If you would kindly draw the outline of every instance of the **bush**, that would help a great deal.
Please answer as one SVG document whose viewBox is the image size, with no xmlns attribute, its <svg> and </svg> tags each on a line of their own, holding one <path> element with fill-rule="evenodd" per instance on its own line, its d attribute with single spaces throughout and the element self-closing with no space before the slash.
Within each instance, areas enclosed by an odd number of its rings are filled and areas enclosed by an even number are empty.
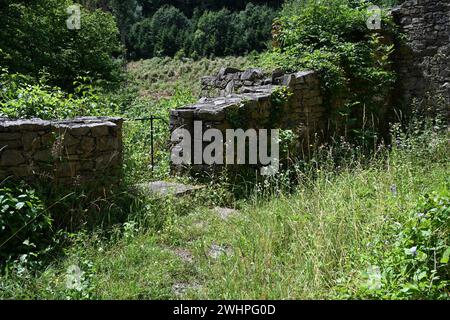
<svg viewBox="0 0 450 320">
<path fill-rule="evenodd" d="M 19 255 L 31 252 L 35 253 L 43 249 L 48 242 L 51 229 L 52 221 L 41 200 L 35 193 L 34 189 L 22 188 L 11 188 L 1 187 L 0 192 L 0 264 L 10 258 L 15 258 Z"/>
<path fill-rule="evenodd" d="M 380 239 L 376 250 L 377 256 L 367 260 L 374 264 L 363 278 L 363 282 L 358 289 L 352 296 L 367 298 L 400 299 L 450 299 L 450 265 L 449 261 L 450 253 L 450 194 L 447 187 L 442 192 L 424 196 L 420 201 L 416 210 L 412 212 L 405 221 L 397 221 L 389 225 L 386 231 L 386 235 L 391 235 L 383 239 Z M 385 239 L 391 238 L 395 235 L 391 241 Z"/>
<path fill-rule="evenodd" d="M 0 111 L 0 117 L 17 118 L 28 118 L 37 117 L 43 119 L 62 119 L 71 118 L 79 116 L 85 116 L 104 115 L 111 112 L 110 105 L 105 99 L 100 97 L 99 92 L 93 85 L 88 84 L 89 79 L 85 78 L 81 78 L 74 82 L 75 90 L 74 94 L 68 94 L 57 87 L 50 86 L 45 83 L 45 78 L 37 82 L 30 77 L 20 74 L 10 74 L 7 69 L 0 69 Z"/>
<path fill-rule="evenodd" d="M 185 47 L 189 37 L 190 22 L 181 11 L 172 6 L 163 6 L 154 14 L 152 18 L 147 18 L 139 22 L 132 27 L 131 40 L 133 42 L 139 56 L 174 56 L 177 52 Z"/>
<path fill-rule="evenodd" d="M 82 9 L 81 24 L 81 30 L 69 30 L 65 24 L 69 16 L 66 11 L 69 6 L 73 4 L 73 0 L 35 0 L 26 2 L 18 0 L 7 0 L 0 4 L 0 18 L 2 25 L 0 32 L 0 47 L 5 52 L 0 57 L 0 65 L 9 68 L 11 72 L 17 72 L 38 77 L 40 72 L 45 71 L 49 74 L 50 83 L 66 88 L 71 88 L 74 80 L 80 76 L 89 76 L 95 79 L 103 79 L 109 81 L 117 81 L 120 77 L 120 61 L 112 58 L 121 55 L 121 47 L 117 27 L 113 15 L 97 10 L 92 12 Z"/>
<path fill-rule="evenodd" d="M 392 70 L 389 58 L 393 50 L 393 45 L 389 45 L 384 42 L 383 34 L 374 32 L 367 27 L 368 11 L 369 2 L 364 2 L 348 0 L 331 0 L 326 2 L 317 0 L 295 0 L 287 2 L 276 24 L 275 40 L 277 47 L 262 57 L 261 62 L 265 67 L 280 67 L 288 71 L 295 71 L 305 69 L 311 69 L 319 71 L 326 102 L 331 111 L 335 111 L 336 102 L 344 101 L 343 106 L 337 110 L 338 114 L 347 118 L 350 123 L 355 122 L 365 110 L 376 115 L 384 101 L 387 101 L 395 80 L 395 74 Z M 397 34 L 388 17 L 383 16 L 383 22 L 384 32 Z"/>
<path fill-rule="evenodd" d="M 217 12 L 207 11 L 198 19 L 192 41 L 192 50 L 203 56 L 212 55 L 219 56 L 231 54 L 231 48 L 233 37 L 235 33 L 234 26 L 232 22 L 233 18 L 232 14 L 228 9 L 223 9 Z"/>
</svg>

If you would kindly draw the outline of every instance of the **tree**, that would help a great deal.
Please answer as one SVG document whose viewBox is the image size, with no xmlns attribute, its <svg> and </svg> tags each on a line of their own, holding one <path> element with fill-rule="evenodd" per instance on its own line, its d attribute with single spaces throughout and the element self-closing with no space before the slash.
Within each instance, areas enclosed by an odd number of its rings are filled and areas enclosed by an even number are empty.
<svg viewBox="0 0 450 320">
<path fill-rule="evenodd" d="M 72 0 L 52 0 L 26 1 L 8 0 L 1 3 L 0 19 L 3 25 L 0 31 L 0 47 L 4 51 L 0 58 L 0 64 L 9 68 L 10 72 L 17 72 L 31 75 L 37 77 L 43 72 L 47 72 L 51 83 L 66 88 L 71 88 L 74 80 L 79 76 L 89 75 L 95 79 L 116 80 L 119 72 L 119 64 L 112 58 L 120 56 L 121 50 L 118 30 L 113 15 L 97 10 L 92 12 L 84 9 L 81 10 L 81 30 L 68 30 L 66 22 L 69 16 L 66 11 L 69 6 L 74 4 Z"/>
<path fill-rule="evenodd" d="M 235 14 L 226 9 L 215 12 L 211 11 L 205 11 L 198 21 L 196 27 L 193 40 L 192 49 L 201 55 L 205 56 L 211 54 L 218 56 L 231 53 L 231 46 L 235 31 L 233 25 L 234 15 Z"/>
<path fill-rule="evenodd" d="M 111 9 L 113 13 L 117 20 L 118 27 L 121 35 L 121 40 L 124 45 L 128 46 L 129 34 L 133 24 L 141 18 L 141 13 L 140 8 L 141 8 L 138 4 L 137 0 L 109 0 Z"/>
<path fill-rule="evenodd" d="M 248 3 L 245 10 L 242 11 L 237 14 L 234 24 L 238 32 L 235 33 L 233 43 L 233 51 L 237 53 L 247 53 L 253 51 L 253 50 L 258 51 L 265 49 L 272 27 L 272 22 L 276 14 L 275 10 L 266 6 L 257 6 L 251 3 Z"/>
<path fill-rule="evenodd" d="M 162 55 L 173 56 L 179 50 L 184 48 L 189 37 L 189 31 L 191 27 L 191 23 L 183 13 L 178 9 L 172 6 L 163 6 L 157 10 L 151 19 L 147 18 L 139 22 L 132 27 L 131 38 L 140 56 L 164 56 Z"/>
</svg>

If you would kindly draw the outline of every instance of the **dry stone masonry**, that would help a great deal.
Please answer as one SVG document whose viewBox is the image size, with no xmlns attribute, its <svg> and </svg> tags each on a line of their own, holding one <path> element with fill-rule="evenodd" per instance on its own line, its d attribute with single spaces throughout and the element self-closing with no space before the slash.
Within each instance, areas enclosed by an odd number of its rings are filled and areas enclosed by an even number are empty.
<svg viewBox="0 0 450 320">
<path fill-rule="evenodd" d="M 19 178 L 32 181 L 37 180 L 49 180 L 54 183 L 72 184 L 94 182 L 116 183 L 120 177 L 122 162 L 122 120 L 118 118 L 96 118 L 86 117 L 65 121 L 46 121 L 38 119 L 22 120 L 16 120 L 0 119 L 0 181 L 9 178 Z"/>
<path fill-rule="evenodd" d="M 171 111 L 170 118 L 171 131 L 184 127 L 194 136 L 194 121 L 202 121 L 204 131 L 211 128 L 219 129 L 225 135 L 226 129 L 291 129 L 297 138 L 294 156 L 303 156 L 310 146 L 328 134 L 330 115 L 324 104 L 317 73 L 309 70 L 285 75 L 280 69 L 268 74 L 258 69 L 239 70 L 232 68 L 222 68 L 216 76 L 202 78 L 203 97 L 195 104 Z M 0 119 L 0 181 L 7 178 L 21 178 L 26 180 L 49 179 L 55 183 L 82 183 L 86 181 L 119 180 L 122 162 L 122 120 L 115 118 L 80 118 L 68 121 L 18 120 Z M 399 75 L 398 95 L 407 106 L 415 98 L 423 101 L 429 98 L 442 98 L 444 108 L 449 109 L 450 101 L 450 0 L 408 0 L 392 12 L 395 20 L 406 35 L 407 41 L 397 45 L 395 61 Z M 202 172 L 209 169 L 197 164 L 194 168 Z M 177 171 L 185 168 L 179 166 L 172 168 Z"/>
<path fill-rule="evenodd" d="M 206 77 L 202 79 L 203 90 L 210 96 L 212 91 L 221 95 L 215 98 L 206 97 L 202 98 L 195 104 L 171 111 L 170 122 L 172 132 L 178 128 L 185 128 L 194 138 L 194 121 L 202 121 L 203 132 L 209 129 L 219 129 L 225 137 L 226 129 L 288 129 L 293 131 L 298 138 L 298 152 L 305 152 L 309 145 L 321 135 L 325 129 L 326 119 L 318 76 L 315 71 L 308 71 L 286 74 L 278 70 L 269 75 L 258 69 L 250 69 L 243 71 L 231 68 L 222 68 L 216 77 Z M 203 171 L 209 169 L 204 166 L 196 164 L 190 168 L 195 171 Z M 175 171 L 180 171 L 183 167 L 174 167 Z M 279 97 L 286 93 L 285 100 Z M 282 91 L 285 86 L 288 91 Z M 193 148 L 191 154 L 195 154 Z M 194 159 L 190 162 L 194 164 Z"/>
<path fill-rule="evenodd" d="M 398 57 L 399 85 L 405 103 L 409 103 L 415 98 L 420 101 L 428 97 L 436 98 L 441 97 L 445 100 L 444 104 L 447 109 L 450 103 L 450 0 L 408 0 L 392 12 L 397 23 L 406 35 L 407 39 L 406 43 L 399 48 Z"/>
<path fill-rule="evenodd" d="M 224 134 L 226 129 L 247 128 L 260 129 L 265 128 L 292 129 L 298 137 L 297 153 L 293 156 L 304 154 L 312 143 L 317 141 L 334 130 L 339 131 L 339 118 L 334 119 L 331 114 L 335 107 L 333 103 L 329 106 L 324 106 L 317 74 L 312 71 L 284 74 L 279 69 L 268 75 L 258 69 L 250 69 L 243 71 L 232 68 L 222 68 L 217 75 L 202 78 L 203 98 L 193 105 L 171 111 L 171 130 L 182 128 L 187 129 L 193 137 L 194 121 L 203 121 L 203 131 L 212 128 L 218 129 Z M 415 100 L 422 102 L 433 100 L 430 104 L 433 113 L 440 112 L 441 107 L 450 112 L 450 0 L 408 0 L 392 11 L 394 19 L 406 37 L 406 41 L 396 44 L 395 64 L 399 75 L 397 92 L 394 96 L 400 101 L 380 103 L 380 122 L 388 123 L 390 113 L 385 110 L 404 104 L 408 106 Z M 286 86 L 292 94 L 287 101 L 281 104 L 277 103 L 276 95 L 281 86 Z M 209 169 L 198 165 L 193 165 L 194 171 Z M 329 128 L 330 119 L 337 123 L 334 129 Z M 175 171 L 182 168 L 178 166 Z"/>
</svg>

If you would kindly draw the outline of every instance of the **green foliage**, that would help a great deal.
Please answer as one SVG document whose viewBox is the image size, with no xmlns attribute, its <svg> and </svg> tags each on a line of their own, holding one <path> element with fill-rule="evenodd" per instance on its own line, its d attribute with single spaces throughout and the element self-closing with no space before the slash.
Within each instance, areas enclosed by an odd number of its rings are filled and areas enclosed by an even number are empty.
<svg viewBox="0 0 450 320">
<path fill-rule="evenodd" d="M 130 119 L 135 119 L 144 117 L 148 117 L 151 115 L 160 117 L 163 120 L 155 120 L 154 125 L 154 154 L 155 168 L 151 166 L 151 152 L 150 121 L 131 121 L 125 124 L 124 131 L 124 142 L 125 146 L 124 155 L 124 163 L 125 177 L 129 183 L 149 181 L 157 179 L 166 179 L 170 171 L 170 157 L 168 141 L 170 141 L 169 120 L 169 111 L 187 104 L 193 103 L 195 99 L 190 92 L 179 88 L 175 93 L 173 97 L 169 99 L 162 99 L 157 102 L 151 102 L 144 99 L 139 99 L 133 102 L 133 107 L 127 110 L 124 115 Z"/>
<path fill-rule="evenodd" d="M 128 88 L 133 90 L 133 96 L 138 95 L 153 100 L 158 100 L 162 98 L 168 98 L 174 95 L 178 88 L 182 87 L 192 92 L 194 96 L 201 96 L 201 85 L 200 81 L 192 81 L 207 75 L 214 75 L 224 66 L 231 66 L 242 69 L 256 66 L 256 56 L 236 57 L 228 57 L 211 59 L 207 58 L 202 58 L 198 60 L 188 59 L 180 59 L 165 57 L 155 57 L 151 59 L 133 62 L 129 63 L 127 68 L 129 75 L 128 84 Z"/>
<path fill-rule="evenodd" d="M 37 253 L 41 250 L 48 244 L 52 221 L 41 200 L 35 193 L 33 189 L 17 187 L 12 188 L 0 187 L 0 265 L 10 258 L 15 259 L 22 254 Z"/>
<path fill-rule="evenodd" d="M 0 46 L 4 53 L 0 58 L 0 65 L 7 68 L 14 73 L 21 73 L 38 77 L 41 71 L 48 73 L 50 82 L 66 89 L 70 89 L 74 80 L 80 76 L 89 76 L 95 79 L 102 79 L 108 81 L 118 81 L 120 74 L 120 60 L 115 60 L 113 56 L 118 57 L 121 52 L 118 29 L 112 15 L 99 10 L 93 11 L 82 10 L 80 30 L 69 30 L 65 22 L 69 17 L 66 11 L 69 6 L 73 4 L 73 0 L 45 0 L 24 2 L 19 0 L 8 0 L 1 3 L 0 18 L 2 25 L 0 32 Z"/>
<path fill-rule="evenodd" d="M 173 6 L 163 6 L 156 11 L 152 17 L 148 17 L 133 25 L 130 36 L 138 57 L 167 56 L 173 56 L 182 50 L 186 56 L 196 57 L 201 56 L 221 56 L 233 54 L 240 55 L 253 51 L 259 51 L 265 48 L 270 36 L 271 22 L 275 15 L 275 11 L 267 6 L 256 6 L 250 3 L 241 12 L 234 12 L 224 8 L 218 11 L 211 11 L 197 12 L 190 20 L 178 9 Z"/>
<path fill-rule="evenodd" d="M 293 71 L 305 69 L 312 69 L 320 72 L 322 86 L 328 106 L 332 111 L 338 101 L 345 101 L 338 111 L 341 116 L 346 116 L 351 120 L 360 118 L 364 108 L 376 114 L 380 108 L 380 101 L 386 101 L 395 80 L 395 75 L 390 66 L 389 58 L 393 51 L 393 46 L 384 42 L 383 34 L 374 32 L 367 27 L 368 11 L 369 2 L 342 0 L 321 1 L 315 0 L 288 1 L 276 23 L 280 29 L 275 35 L 275 40 L 279 46 L 262 56 L 261 63 L 267 67 L 281 67 L 288 71 Z M 384 14 L 382 20 L 384 32 L 396 34 L 391 22 Z"/>
<path fill-rule="evenodd" d="M 98 89 L 89 83 L 89 79 L 85 78 L 80 78 L 74 82 L 74 93 L 68 94 L 63 91 L 59 88 L 46 84 L 45 76 L 41 78 L 41 81 L 35 82 L 31 77 L 18 74 L 11 74 L 5 69 L 0 69 L 0 117 L 19 118 L 28 118 L 37 117 L 43 119 L 62 119 L 71 118 L 79 116 L 85 116 L 104 115 L 112 111 L 112 107 L 107 100 L 100 96 Z"/>
<path fill-rule="evenodd" d="M 181 11 L 172 6 L 163 6 L 155 12 L 152 18 L 147 18 L 134 25 L 132 30 L 132 39 L 141 56 L 174 56 L 181 48 L 185 47 L 185 44 L 189 36 L 190 22 Z"/>
<path fill-rule="evenodd" d="M 206 56 L 209 54 L 216 56 L 226 55 L 231 53 L 231 44 L 234 33 L 231 15 L 231 12 L 226 9 L 215 12 L 211 11 L 207 11 L 201 16 L 196 24 L 196 28 L 193 35 L 192 46 L 195 51 L 201 55 Z"/>
<path fill-rule="evenodd" d="M 249 53 L 253 51 L 259 52 L 267 48 L 267 43 L 270 38 L 270 34 L 272 26 L 272 22 L 277 12 L 266 6 L 258 6 L 251 3 L 248 3 L 244 10 L 237 13 L 233 22 L 235 30 L 232 45 L 235 54 Z"/>
<path fill-rule="evenodd" d="M 288 87 L 283 86 L 276 88 L 272 93 L 270 98 L 271 100 L 272 108 L 270 111 L 270 117 L 269 117 L 267 125 L 270 126 L 277 126 L 277 124 L 279 120 L 282 115 L 282 111 L 283 111 L 282 107 L 289 101 L 289 97 L 293 94 L 289 89 Z"/>
<path fill-rule="evenodd" d="M 404 221 L 391 222 L 386 231 L 385 235 L 394 235 L 390 243 L 385 245 L 387 237 L 379 240 L 377 254 L 382 257 L 374 257 L 368 260 L 377 266 L 379 277 L 377 285 L 368 285 L 373 274 L 366 274 L 366 283 L 362 284 L 356 295 L 363 297 L 393 299 L 450 299 L 450 266 L 449 262 L 450 250 L 450 195 L 448 187 L 441 192 L 424 195 L 416 208 Z"/>
<path fill-rule="evenodd" d="M 223 8 L 234 11 L 244 10 L 247 4 L 249 3 L 257 5 L 268 5 L 274 8 L 279 7 L 283 1 L 277 0 L 252 0 L 248 1 L 242 0 L 188 0 L 190 1 L 182 0 L 138 0 L 143 7 L 143 11 L 144 15 L 151 15 L 158 10 L 161 6 L 168 5 L 173 5 L 182 11 L 186 16 L 190 17 L 199 12 L 203 12 L 206 10 L 217 11 Z"/>
<path fill-rule="evenodd" d="M 0 298 L 43 299 L 264 299 L 396 298 L 445 298 L 448 269 L 447 259 L 449 202 L 448 181 L 449 148 L 447 132 L 432 129 L 407 138 L 392 149 L 380 146 L 380 151 L 368 159 L 353 146 L 341 141 L 321 151 L 312 162 L 288 166 L 296 180 L 283 174 L 266 180 L 249 183 L 253 196 L 239 202 L 224 202 L 228 180 L 221 180 L 219 185 L 211 183 L 199 196 L 180 198 L 155 198 L 147 192 L 133 192 L 137 203 L 120 205 L 129 209 L 127 220 L 107 231 L 91 232 L 84 231 L 69 235 L 72 244 L 65 247 L 65 254 L 40 271 L 25 273 L 14 267 L 0 278 Z M 83 274 L 78 289 L 67 289 L 66 282 L 71 266 L 78 266 Z M 414 288 L 405 293 L 398 293 L 406 283 L 417 284 L 414 279 L 423 271 L 427 271 L 420 284 L 424 289 L 418 295 Z M 224 220 L 212 208 L 219 205 L 238 208 L 240 212 Z M 339 147 L 349 149 L 348 157 L 337 166 L 333 155 Z M 216 259 L 210 256 L 212 245 L 226 248 Z M 286 131 L 281 138 L 287 142 L 296 136 Z M 189 288 L 178 293 L 173 289 L 180 286 Z M 359 270 L 367 270 L 365 278 L 359 277 Z M 417 208 L 417 202 L 424 193 L 431 196 L 421 200 Z M 104 205 L 116 202 L 109 198 Z M 437 260 L 437 273 L 433 272 Z"/>
</svg>

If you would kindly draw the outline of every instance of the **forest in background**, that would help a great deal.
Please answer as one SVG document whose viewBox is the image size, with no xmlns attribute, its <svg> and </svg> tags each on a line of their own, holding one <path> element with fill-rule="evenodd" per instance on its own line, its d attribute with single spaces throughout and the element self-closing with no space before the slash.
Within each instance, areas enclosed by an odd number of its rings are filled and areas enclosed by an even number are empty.
<svg viewBox="0 0 450 320">
<path fill-rule="evenodd" d="M 119 1 L 113 0 L 82 0 L 77 1 L 90 9 L 100 9 L 113 13 L 117 20 L 122 42 L 127 47 L 127 56 L 132 59 L 139 58 L 149 58 L 155 56 L 173 56 L 177 54 L 196 58 L 207 56 L 242 55 L 254 50 L 259 51 L 266 48 L 266 43 L 270 37 L 271 23 L 282 3 L 278 0 L 257 1 L 166 1 L 132 0 Z"/>
</svg>

